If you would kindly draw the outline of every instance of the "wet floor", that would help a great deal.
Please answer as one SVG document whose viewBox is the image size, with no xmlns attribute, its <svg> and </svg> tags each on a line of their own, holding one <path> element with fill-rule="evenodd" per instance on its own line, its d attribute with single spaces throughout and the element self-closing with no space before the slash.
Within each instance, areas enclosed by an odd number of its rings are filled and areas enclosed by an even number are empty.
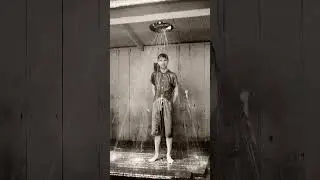
<svg viewBox="0 0 320 180">
<path fill-rule="evenodd" d="M 133 177 L 159 179 L 164 179 L 179 178 L 187 179 L 193 176 L 205 176 L 207 168 L 209 165 L 209 157 L 200 153 L 189 153 L 182 158 L 174 158 L 175 162 L 171 165 L 167 163 L 165 154 L 162 153 L 159 160 L 155 162 L 151 163 L 146 161 L 154 155 L 151 153 L 143 153 L 119 151 L 110 151 L 110 175 L 119 176 Z"/>
</svg>

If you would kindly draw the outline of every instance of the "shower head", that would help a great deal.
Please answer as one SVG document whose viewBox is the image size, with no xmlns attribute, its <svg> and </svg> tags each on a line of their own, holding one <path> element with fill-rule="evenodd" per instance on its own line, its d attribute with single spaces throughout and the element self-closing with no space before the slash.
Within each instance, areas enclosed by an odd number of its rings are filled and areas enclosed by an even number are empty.
<svg viewBox="0 0 320 180">
<path fill-rule="evenodd" d="M 158 33 L 168 32 L 172 30 L 173 30 L 174 27 L 171 24 L 162 22 L 163 21 L 159 21 L 157 22 L 156 22 L 150 25 L 149 27 L 151 31 Z"/>
</svg>

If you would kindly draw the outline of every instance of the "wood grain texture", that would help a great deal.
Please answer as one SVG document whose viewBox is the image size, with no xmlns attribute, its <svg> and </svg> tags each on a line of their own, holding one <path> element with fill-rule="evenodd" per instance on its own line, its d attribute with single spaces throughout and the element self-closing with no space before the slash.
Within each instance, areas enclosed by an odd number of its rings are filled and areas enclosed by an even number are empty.
<svg viewBox="0 0 320 180">
<path fill-rule="evenodd" d="M 189 90 L 190 94 L 191 106 L 193 106 L 192 111 L 193 115 L 192 120 L 193 128 L 196 133 L 195 132 L 195 137 L 204 137 L 208 134 L 209 135 L 210 133 L 205 131 L 206 127 L 205 128 L 205 124 L 210 120 L 205 118 L 205 101 L 208 97 L 205 96 L 205 61 L 205 44 L 192 44 L 190 48 L 191 63 L 191 67 L 190 71 L 193 75 L 189 77 L 191 81 L 190 80 L 190 85 L 192 85 L 192 89 Z"/>
<path fill-rule="evenodd" d="M 302 131 L 296 128 L 304 125 L 302 119 L 304 119 L 300 112 L 305 108 L 301 106 L 303 97 L 303 80 L 301 50 L 302 45 L 301 34 L 302 28 L 301 11 L 302 1 L 279 1 L 247 0 L 240 2 L 232 0 L 219 1 L 218 11 L 220 16 L 218 20 L 220 34 L 225 41 L 225 51 L 217 45 L 219 64 L 226 67 L 224 83 L 224 102 L 225 116 L 236 112 L 239 98 L 238 93 L 244 88 L 254 92 L 249 105 L 250 111 L 250 118 L 256 134 L 260 139 L 259 144 L 261 148 L 263 157 L 261 158 L 266 159 L 263 175 L 265 179 L 274 179 L 281 168 L 280 166 L 286 164 L 287 158 L 293 154 L 303 151 L 303 137 L 295 132 Z M 246 173 L 242 170 L 245 179 L 251 173 Z M 224 119 L 230 123 L 231 116 Z M 223 43 L 216 41 L 223 47 Z M 215 38 L 220 41 L 220 36 Z M 227 57 L 222 57 L 225 52 Z M 295 164 L 301 164 L 298 160 Z"/>
<path fill-rule="evenodd" d="M 151 132 L 151 120 L 152 112 L 151 110 L 153 97 L 152 94 L 152 86 L 150 82 L 150 75 L 152 74 L 153 70 L 152 68 L 144 68 L 144 66 L 142 66 L 143 70 L 143 76 L 142 76 L 145 81 L 139 83 L 144 84 L 140 86 L 143 88 L 140 91 L 145 94 L 143 94 L 143 99 L 140 98 L 140 100 L 145 106 L 143 107 L 147 109 L 148 110 L 143 112 L 143 117 L 140 122 L 140 126 L 142 126 L 143 131 L 140 131 L 140 136 L 143 138 L 137 138 L 143 141 L 144 141 L 148 140 L 148 136 Z M 142 58 L 143 62 L 140 64 L 144 64 L 145 66 L 152 67 L 155 59 L 156 59 L 156 53 L 153 53 L 158 49 L 154 47 L 146 47 L 144 52 L 142 52 Z"/>
<path fill-rule="evenodd" d="M 107 132 L 106 111 L 109 107 L 107 103 L 109 92 L 108 88 L 109 84 L 107 63 L 105 33 L 100 31 L 104 25 L 98 15 L 106 14 L 100 12 L 99 1 L 92 1 L 88 4 L 77 1 L 64 1 L 64 19 L 67 23 L 64 29 L 66 50 L 64 65 L 68 68 L 62 73 L 62 1 L 15 0 L 2 3 L 0 7 L 2 27 L 1 42 L 4 47 L 1 52 L 0 73 L 1 88 L 0 93 L 0 114 L 1 124 L 0 153 L 1 157 L 0 170 L 0 179 L 64 179 L 81 179 L 101 179 L 99 172 L 99 160 L 97 144 L 107 141 L 103 132 Z M 62 98 L 62 77 L 63 73 L 68 75 L 64 78 L 67 86 L 63 89 L 67 97 Z M 62 99 L 66 105 L 66 114 L 62 114 Z M 64 141 L 64 150 L 62 146 L 62 130 L 65 132 Z M 62 129 L 62 119 L 66 117 L 65 128 Z M 62 150 L 66 153 L 62 164 Z"/>
<path fill-rule="evenodd" d="M 110 121 L 111 126 L 110 127 L 110 137 L 116 138 L 118 126 L 119 124 L 119 94 L 118 85 L 119 81 L 118 77 L 119 77 L 119 51 L 118 49 L 115 49 L 110 51 L 110 104 L 111 108 Z M 112 127 L 116 127 L 117 128 L 112 128 Z"/>
<path fill-rule="evenodd" d="M 0 148 L 0 179 L 17 179 L 26 180 L 27 167 L 26 160 L 26 142 L 27 112 L 28 102 L 27 104 L 26 85 L 27 81 L 26 54 L 26 7 L 25 0 L 14 0 L 5 2 L 1 0 L 0 7 L 0 11 L 1 31 L 0 36 L 1 42 L 0 59 L 1 57 L 0 66 Z"/>
<path fill-rule="evenodd" d="M 119 121 L 120 129 L 118 129 L 120 138 L 126 138 L 126 139 L 130 138 L 130 108 L 129 110 L 130 104 L 130 59 L 131 49 L 125 49 L 119 53 L 119 83 L 119 87 L 118 87 L 120 95 L 119 96 Z"/>
<path fill-rule="evenodd" d="M 106 115 L 107 101 L 109 94 L 108 82 L 109 78 L 106 78 L 110 72 L 107 65 L 109 63 L 107 53 L 108 49 L 105 45 L 107 37 L 105 32 L 101 30 L 99 17 L 100 13 L 99 1 L 84 1 L 64 0 L 63 13 L 63 87 L 63 130 L 64 134 L 63 145 L 63 180 L 77 179 L 81 180 L 94 179 L 102 179 L 101 175 L 99 145 L 106 141 L 108 134 L 107 124 L 110 120 Z"/>
<path fill-rule="evenodd" d="M 259 15 L 258 11 L 259 5 L 259 1 L 253 0 L 246 0 L 240 3 L 239 1 L 228 0 L 223 2 L 224 4 L 224 23 L 226 55 L 226 76 L 227 82 L 222 82 L 227 85 L 228 89 L 224 89 L 224 98 L 228 103 L 224 104 L 228 107 L 226 113 L 227 124 L 232 126 L 231 133 L 227 132 L 227 134 L 231 136 L 232 141 L 236 142 L 236 132 L 239 132 L 240 125 L 234 123 L 239 121 L 240 100 L 239 96 L 242 89 L 246 89 L 255 92 L 263 86 L 259 84 L 263 84 L 266 80 L 262 79 L 261 72 L 267 69 L 263 62 L 265 60 L 261 53 L 261 42 L 259 42 L 260 29 L 259 28 Z M 235 160 L 231 160 L 227 171 L 237 172 L 239 173 L 232 173 L 233 176 L 240 176 L 239 179 L 250 179 L 254 177 L 254 171 L 253 167 L 248 160 L 248 153 L 245 151 L 242 156 L 241 156 Z M 254 127 L 256 126 L 257 119 L 251 115 L 251 120 Z M 242 7 L 247 7 L 244 12 Z M 241 144 L 245 150 L 245 144 Z M 261 159 L 257 159 L 258 162 Z"/>
<path fill-rule="evenodd" d="M 28 158 L 28 179 L 40 180 L 41 179 L 50 179 L 57 180 L 62 178 L 62 123 L 61 119 L 62 105 L 62 91 L 61 87 L 62 83 L 61 71 L 62 61 L 62 26 L 61 1 L 50 1 L 28 0 L 28 4 L 27 38 L 28 36 L 27 49 L 27 59 L 30 66 L 28 86 L 29 111 L 28 126 L 29 133 L 27 154 Z"/>
<path fill-rule="evenodd" d="M 265 57 L 264 70 L 260 72 L 264 78 L 266 86 L 265 93 L 265 98 L 261 98 L 264 103 L 261 107 L 264 114 L 262 125 L 263 130 L 262 135 L 264 140 L 262 143 L 264 144 L 263 153 L 265 157 L 272 158 L 274 164 L 269 164 L 265 166 L 266 171 L 264 173 L 267 178 L 271 178 L 269 170 L 276 168 L 282 168 L 276 166 L 287 164 L 287 159 L 293 155 L 304 151 L 303 125 L 306 123 L 302 120 L 304 117 L 301 113 L 301 98 L 303 94 L 302 89 L 303 86 L 301 76 L 303 76 L 300 71 L 301 62 L 300 37 L 300 19 L 301 15 L 300 10 L 301 7 L 300 0 L 277 2 L 279 1 L 262 1 L 261 9 L 262 29 L 263 27 L 262 38 L 262 44 L 261 49 Z M 273 74 L 268 73 L 268 69 L 273 71 Z M 274 140 L 270 141 L 270 135 Z M 301 164 L 297 160 L 295 164 Z M 283 11 L 284 7 L 286 9 L 284 14 Z M 297 178 L 300 175 L 296 174 Z M 285 173 L 283 176 L 287 176 Z"/>
<path fill-rule="evenodd" d="M 141 52 L 139 49 L 135 48 L 130 48 L 129 61 L 129 80 L 129 93 L 130 91 L 129 98 L 129 107 L 130 105 L 129 118 L 130 119 L 128 126 L 129 124 L 129 134 L 130 140 L 135 141 L 138 137 L 142 128 L 143 123 L 139 123 L 142 121 L 145 121 L 143 114 L 147 113 L 146 105 L 142 103 L 141 99 L 138 97 L 142 97 L 142 96 L 147 93 L 144 92 L 145 88 L 142 84 L 138 83 L 140 79 L 144 79 L 143 74 L 144 76 L 142 65 L 143 62 L 141 58 Z"/>
<path fill-rule="evenodd" d="M 179 99 L 179 103 L 181 108 L 179 113 L 180 117 L 179 124 L 181 124 L 181 126 L 179 126 L 179 131 L 181 135 L 181 137 L 185 140 L 187 140 L 183 137 L 191 138 L 189 137 L 195 134 L 192 130 L 190 117 L 188 113 L 188 108 L 189 108 L 187 99 L 185 93 L 185 89 L 190 89 L 187 77 L 189 73 L 191 67 L 190 66 L 190 44 L 182 44 L 180 47 L 180 52 L 179 50 L 180 55 L 179 62 L 180 72 L 179 70 L 180 78 L 180 86 L 179 95 L 180 93 Z"/>
<path fill-rule="evenodd" d="M 208 43 L 196 43 L 192 44 L 168 45 L 166 52 L 169 57 L 169 63 L 168 68 L 177 74 L 180 86 L 178 102 L 174 105 L 175 108 L 173 125 L 176 137 L 184 137 L 189 136 L 209 139 L 210 133 L 208 128 L 210 119 L 210 113 L 208 112 L 210 108 L 209 97 L 209 74 L 205 75 L 205 73 L 210 73 L 210 55 Z M 119 58 L 118 64 L 119 68 L 119 77 L 110 77 L 111 80 L 119 79 L 119 84 L 111 88 L 118 89 L 121 94 L 119 97 L 119 126 L 113 125 L 111 129 L 118 134 L 111 137 L 119 140 L 124 140 L 143 141 L 150 140 L 150 129 L 151 125 L 152 95 L 150 80 L 151 73 L 153 72 L 153 63 L 156 59 L 158 54 L 163 51 L 158 46 L 147 46 L 142 53 L 136 48 L 127 48 L 111 49 L 112 54 L 110 57 L 113 63 Z M 194 120 L 190 119 L 188 111 L 188 104 L 184 92 L 187 88 L 189 90 L 191 115 Z M 129 120 L 125 118 L 128 106 L 126 104 L 130 102 Z M 119 50 L 119 55 L 117 58 L 114 52 Z M 116 94 L 111 94 L 112 98 Z M 112 106 L 116 102 L 111 102 Z M 113 64 L 112 67 L 118 66 Z M 117 74 L 113 73 L 111 76 Z"/>
<path fill-rule="evenodd" d="M 210 48 L 211 48 L 209 43 L 208 43 L 204 45 L 204 59 L 205 57 L 204 64 L 204 89 L 203 87 L 204 95 L 205 97 L 209 97 L 211 98 L 204 98 L 204 110 L 205 116 L 204 114 L 204 119 L 209 119 L 209 121 L 204 121 L 204 134 L 210 134 L 210 131 L 211 123 L 215 123 L 215 117 L 213 113 L 211 116 L 210 110 L 211 106 L 216 107 L 217 105 L 217 86 L 215 77 L 214 76 L 212 80 L 210 78 L 211 71 L 210 73 L 210 68 L 213 69 L 215 68 L 213 67 L 209 67 L 212 66 L 210 52 Z M 214 82 L 212 87 L 213 87 L 211 91 L 210 86 L 210 81 Z M 210 102 L 214 102 L 214 104 L 210 104 Z M 210 91 L 214 93 L 211 94 Z M 209 118 L 212 117 L 213 119 Z M 216 130 L 211 130 L 214 131 Z"/>
<path fill-rule="evenodd" d="M 304 78 L 303 80 L 305 88 L 303 90 L 303 95 L 304 101 L 301 103 L 304 108 L 301 108 L 302 115 L 305 115 L 304 122 L 302 128 L 306 129 L 305 134 L 304 141 L 304 145 L 306 148 L 305 154 L 307 155 L 304 162 L 306 169 L 306 180 L 320 178 L 319 164 L 319 148 L 316 144 L 320 144 L 319 139 L 314 139 L 313 137 L 319 137 L 319 129 L 316 127 L 319 127 L 319 110 L 318 108 L 320 83 L 319 82 L 319 64 L 319 51 L 318 44 L 320 37 L 319 33 L 320 28 L 319 24 L 320 16 L 318 9 L 320 2 L 315 0 L 303 0 L 301 5 L 302 15 L 301 23 L 303 26 L 301 33 L 301 38 L 300 40 L 302 44 L 301 48 L 302 50 L 302 58 L 301 65 L 303 65 L 302 72 Z"/>
</svg>

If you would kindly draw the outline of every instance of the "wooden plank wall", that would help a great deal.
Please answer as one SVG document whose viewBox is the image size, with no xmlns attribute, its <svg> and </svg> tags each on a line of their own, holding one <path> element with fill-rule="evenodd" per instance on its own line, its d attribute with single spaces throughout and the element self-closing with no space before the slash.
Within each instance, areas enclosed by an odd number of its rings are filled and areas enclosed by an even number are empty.
<svg viewBox="0 0 320 180">
<path fill-rule="evenodd" d="M 320 179 L 320 173 L 319 169 L 320 163 L 319 159 L 320 155 L 319 153 L 320 149 L 318 145 L 320 143 L 320 139 L 313 137 L 318 137 L 320 133 L 319 128 L 319 110 L 318 106 L 320 97 L 319 96 L 320 85 L 319 76 L 320 72 L 318 67 L 320 67 L 320 63 L 319 61 L 320 57 L 319 48 L 318 44 L 320 40 L 320 36 L 318 32 L 320 31 L 320 23 L 319 25 L 320 15 L 319 10 L 320 2 L 316 0 L 303 0 L 301 6 L 302 4 L 302 11 L 301 24 L 303 28 L 301 29 L 302 57 L 302 68 L 304 76 L 303 80 L 304 84 L 303 95 L 303 100 L 302 102 L 303 108 L 300 109 L 301 114 L 304 114 L 303 123 L 300 127 L 305 129 L 304 134 L 304 146 L 306 147 L 305 156 L 305 166 L 307 167 L 306 174 L 306 180 L 316 179 Z"/>
<path fill-rule="evenodd" d="M 107 116 L 109 106 L 107 102 L 109 97 L 109 76 L 107 49 L 108 36 L 105 28 L 107 16 L 106 9 L 107 5 L 105 1 L 76 1 L 68 0 L 60 1 L 46 0 L 42 1 L 36 0 L 14 0 L 12 1 L 3 1 L 0 6 L 2 28 L 1 36 L 0 87 L 0 179 L 6 180 L 13 179 L 30 179 L 34 180 L 47 179 L 56 180 L 67 179 L 103 179 L 101 144 L 108 141 Z"/>
<path fill-rule="evenodd" d="M 44 1 L 30 0 L 28 1 L 10 1 L 5 4 L 1 4 L 1 17 L 5 18 L 10 17 L 10 19 L 4 19 L 3 29 L 6 31 L 1 38 L 6 48 L 1 52 L 2 59 L 0 68 L 1 78 L 1 88 L 1 137 L 6 138 L 1 143 L 1 160 L 0 179 L 61 179 L 62 175 L 62 147 L 61 118 L 58 117 L 61 110 L 61 49 L 62 41 L 61 18 L 61 2 L 57 1 Z"/>
<path fill-rule="evenodd" d="M 14 0 L 12 1 L 2 1 L 0 4 L 0 19 L 1 23 L 0 44 L 1 44 L 0 53 L 1 60 L 0 61 L 0 120 L 0 179 L 18 179 L 25 180 L 27 171 L 26 156 L 26 110 L 27 105 L 25 97 L 26 83 L 26 35 L 25 0 Z"/>
<path fill-rule="evenodd" d="M 108 101 L 109 95 L 109 72 L 108 49 L 106 45 L 108 41 L 108 31 L 105 29 L 108 24 L 106 20 L 107 13 L 105 1 L 68 0 L 64 0 L 63 17 L 63 87 L 63 94 L 62 98 L 63 104 L 63 179 L 68 180 L 79 179 L 77 180 L 102 179 L 101 160 L 102 155 L 101 148 L 101 144 L 108 142 L 108 117 L 109 105 Z M 105 155 L 110 154 L 106 150 Z"/>
<path fill-rule="evenodd" d="M 61 11 L 62 11 L 61 2 L 47 0 L 43 1 L 35 0 L 28 0 L 27 5 L 28 6 L 27 13 L 27 58 L 29 70 L 29 76 L 27 92 L 28 102 L 28 115 L 27 119 L 28 123 L 27 130 L 28 130 L 27 143 L 28 170 L 27 179 L 32 179 L 36 180 L 45 179 L 55 179 L 57 180 L 62 178 L 62 121 L 61 117 L 62 107 L 62 71 L 62 24 L 61 20 L 62 16 Z"/>
<path fill-rule="evenodd" d="M 252 122 L 256 125 L 257 135 L 262 148 L 263 166 L 263 179 L 277 179 L 282 170 L 282 179 L 304 179 L 305 174 L 304 169 L 309 161 L 318 155 L 317 150 L 313 147 L 316 142 L 311 143 L 309 139 L 317 134 L 316 128 L 310 127 L 317 127 L 314 122 L 318 98 L 316 92 L 319 88 L 319 82 L 316 77 L 318 76 L 319 56 L 316 43 L 319 39 L 318 28 L 319 13 L 315 13 L 319 6 L 319 1 L 311 0 L 287 0 L 283 1 L 247 0 L 241 2 L 234 0 L 217 0 L 215 9 L 217 13 L 216 23 L 218 32 L 213 38 L 217 51 L 219 65 L 222 71 L 224 91 L 223 102 L 224 116 L 236 111 L 232 105 L 237 103 L 237 95 L 243 86 L 256 94 L 252 98 L 251 107 Z M 313 162 L 307 173 L 307 179 L 312 179 L 320 173 L 315 170 L 320 164 Z M 225 122 L 224 130 L 228 129 L 229 124 Z M 231 118 L 224 118 L 226 122 Z M 291 168 L 292 173 L 286 171 Z M 242 178 L 249 179 L 247 176 Z"/>
<path fill-rule="evenodd" d="M 116 48 L 110 50 L 110 82 L 111 89 L 110 96 L 111 102 L 110 102 L 112 110 L 110 120 L 112 125 L 110 130 L 112 139 L 122 140 L 145 141 L 150 139 L 151 116 L 152 106 L 152 93 L 150 81 L 150 76 L 153 71 L 153 65 L 159 53 L 159 47 L 146 47 L 144 51 L 140 51 L 136 48 Z M 188 44 L 169 45 L 167 52 L 169 59 L 169 69 L 176 73 L 180 84 L 179 97 L 175 106 L 175 111 L 174 128 L 176 137 L 186 137 L 185 129 L 189 138 L 196 137 L 208 140 L 210 136 L 210 47 L 210 43 L 194 43 Z M 192 120 L 188 117 L 187 110 L 187 102 L 185 96 L 185 90 L 189 91 L 190 101 L 192 112 Z M 217 98 L 214 93 L 211 98 Z M 183 127 L 186 122 L 187 130 Z"/>
</svg>

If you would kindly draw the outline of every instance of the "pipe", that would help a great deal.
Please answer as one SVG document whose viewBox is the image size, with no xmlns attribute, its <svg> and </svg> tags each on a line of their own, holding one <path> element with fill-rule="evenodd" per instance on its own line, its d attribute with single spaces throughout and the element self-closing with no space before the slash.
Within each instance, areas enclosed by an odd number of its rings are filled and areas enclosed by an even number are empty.
<svg viewBox="0 0 320 180">
<path fill-rule="evenodd" d="M 150 21 L 158 21 L 170 19 L 187 18 L 205 16 L 210 16 L 210 8 L 201 8 L 203 9 L 198 9 L 186 10 L 171 12 L 166 12 L 154 14 L 149 14 L 137 16 L 133 16 L 116 18 L 111 18 L 110 21 L 110 25 L 130 24 L 134 23 L 138 23 Z"/>
<path fill-rule="evenodd" d="M 110 9 L 125 7 L 133 6 L 137 5 L 141 5 L 157 3 L 166 2 L 171 2 L 182 1 L 180 0 L 114 0 L 110 1 Z"/>
</svg>

